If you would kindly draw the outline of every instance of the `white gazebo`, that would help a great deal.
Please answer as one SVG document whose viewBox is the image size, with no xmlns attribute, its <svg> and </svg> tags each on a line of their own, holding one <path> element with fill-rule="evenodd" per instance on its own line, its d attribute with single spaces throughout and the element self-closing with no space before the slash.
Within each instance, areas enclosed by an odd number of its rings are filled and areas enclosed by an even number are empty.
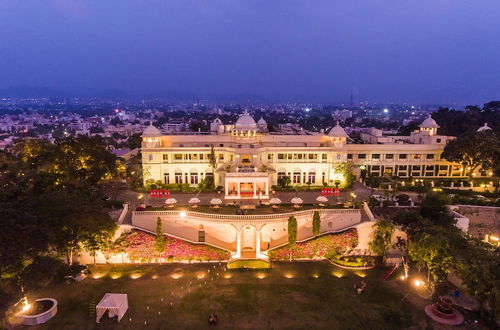
<svg viewBox="0 0 500 330">
<path fill-rule="evenodd" d="M 99 323 L 103 315 L 108 311 L 109 317 L 111 318 L 116 316 L 119 323 L 120 321 L 128 309 L 128 298 L 127 294 L 106 293 L 97 305 L 96 308 L 96 322 Z"/>
</svg>

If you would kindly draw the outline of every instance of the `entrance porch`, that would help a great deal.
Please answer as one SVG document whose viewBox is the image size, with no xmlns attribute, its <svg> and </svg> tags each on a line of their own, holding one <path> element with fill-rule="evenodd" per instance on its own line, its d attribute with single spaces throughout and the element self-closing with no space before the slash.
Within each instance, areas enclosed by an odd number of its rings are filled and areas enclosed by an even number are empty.
<svg viewBox="0 0 500 330">
<path fill-rule="evenodd" d="M 237 173 L 227 173 L 225 179 L 225 199 L 240 199 L 244 198 L 253 199 L 269 199 L 269 178 L 267 173 L 259 172 L 253 172 L 247 173 L 239 172 Z"/>
</svg>

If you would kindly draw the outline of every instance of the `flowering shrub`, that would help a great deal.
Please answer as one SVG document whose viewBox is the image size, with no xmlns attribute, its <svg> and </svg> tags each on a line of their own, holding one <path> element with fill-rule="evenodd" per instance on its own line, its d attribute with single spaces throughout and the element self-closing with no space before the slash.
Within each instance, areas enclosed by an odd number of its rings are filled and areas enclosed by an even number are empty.
<svg viewBox="0 0 500 330">
<path fill-rule="evenodd" d="M 326 257 L 330 255 L 341 255 L 350 248 L 355 248 L 358 243 L 358 234 L 356 229 L 350 229 L 350 230 L 337 234 L 331 234 L 322 236 L 303 243 L 297 243 L 294 247 L 286 246 L 270 251 L 269 257 L 273 260 L 279 260 L 290 259 L 290 253 L 293 259 L 298 258 Z"/>
<path fill-rule="evenodd" d="M 177 260 L 205 260 L 203 261 L 229 259 L 230 255 L 229 252 L 202 244 L 198 245 L 186 242 L 182 240 L 165 235 L 165 249 L 160 255 L 156 252 L 154 244 L 155 240 L 155 236 L 151 234 L 139 231 L 134 231 L 130 234 L 126 234 L 121 237 L 121 250 L 127 253 L 131 261 L 142 261 L 140 262 L 156 261 L 159 257 L 167 259 L 170 261 Z M 116 249 L 115 253 L 119 251 Z"/>
</svg>

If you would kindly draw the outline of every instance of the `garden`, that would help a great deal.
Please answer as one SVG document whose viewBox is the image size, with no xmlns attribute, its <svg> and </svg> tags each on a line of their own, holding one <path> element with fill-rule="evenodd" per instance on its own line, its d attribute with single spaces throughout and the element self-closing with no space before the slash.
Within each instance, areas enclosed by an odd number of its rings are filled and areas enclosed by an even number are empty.
<svg viewBox="0 0 500 330">
<path fill-rule="evenodd" d="M 324 235 L 305 242 L 299 242 L 292 246 L 288 245 L 270 251 L 269 256 L 272 261 L 281 260 L 311 258 L 326 258 L 339 257 L 349 250 L 355 248 L 358 243 L 358 234 L 356 229 L 351 229 L 342 233 L 330 234 Z"/>
<path fill-rule="evenodd" d="M 193 244 L 170 236 L 164 235 L 164 251 L 158 254 L 155 242 L 155 236 L 151 234 L 136 230 L 128 234 L 123 234 L 106 252 L 107 255 L 115 255 L 123 252 L 127 254 L 131 261 L 138 262 L 155 262 L 159 259 L 171 262 L 176 261 L 215 261 L 226 260 L 230 258 L 230 253 L 224 250 L 202 244 Z"/>
</svg>

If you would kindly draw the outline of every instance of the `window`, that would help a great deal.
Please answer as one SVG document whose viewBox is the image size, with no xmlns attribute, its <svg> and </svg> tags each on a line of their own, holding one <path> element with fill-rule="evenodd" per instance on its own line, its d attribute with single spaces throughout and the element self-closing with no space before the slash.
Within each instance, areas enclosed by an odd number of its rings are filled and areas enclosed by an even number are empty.
<svg viewBox="0 0 500 330">
<path fill-rule="evenodd" d="M 439 168 L 439 170 L 447 170 L 448 168 L 448 166 L 446 165 L 440 165 Z"/>
<path fill-rule="evenodd" d="M 223 155 L 222 153 L 218 155 L 218 159 L 220 160 L 224 160 L 224 153 Z"/>
<path fill-rule="evenodd" d="M 322 154 L 322 160 L 325 161 L 327 160 L 327 154 Z"/>
<path fill-rule="evenodd" d="M 150 154 L 148 156 L 149 161 L 153 161 L 153 156 L 154 155 Z"/>
<path fill-rule="evenodd" d="M 204 160 L 204 156 L 206 155 L 203 154 L 199 154 L 199 158 L 200 160 Z"/>
<path fill-rule="evenodd" d="M 182 184 L 182 173 L 175 173 L 175 183 L 178 184 Z"/>
<path fill-rule="evenodd" d="M 292 154 L 288 154 L 287 157 L 288 160 L 290 160 L 294 157 L 293 156 Z"/>
<path fill-rule="evenodd" d="M 353 159 L 353 154 L 347 154 L 347 159 Z"/>
<path fill-rule="evenodd" d="M 168 154 L 163 154 L 163 162 L 168 162 Z"/>
<path fill-rule="evenodd" d="M 366 154 L 358 154 L 358 159 L 366 159 Z"/>
<path fill-rule="evenodd" d="M 372 166 L 371 170 L 372 168 L 372 171 L 379 171 L 380 170 L 380 166 Z"/>
<path fill-rule="evenodd" d="M 170 183 L 169 180 L 169 175 L 168 173 L 164 173 L 164 184 L 168 184 Z"/>
<path fill-rule="evenodd" d="M 380 158 L 380 154 L 372 154 L 372 159 L 377 160 L 381 159 Z"/>
<path fill-rule="evenodd" d="M 182 154 L 174 154 L 174 160 L 176 160 L 177 161 L 182 160 Z"/>
<path fill-rule="evenodd" d="M 191 173 L 190 176 L 190 183 L 193 184 L 198 184 L 198 174 L 196 173 Z"/>
<path fill-rule="evenodd" d="M 336 155 L 336 159 L 339 160 L 341 159 L 341 157 L 340 153 L 337 153 Z"/>
<path fill-rule="evenodd" d="M 308 175 L 307 181 L 311 183 L 311 184 L 315 184 L 316 180 L 316 173 L 314 172 L 309 172 Z"/>
<path fill-rule="evenodd" d="M 407 165 L 399 165 L 399 170 L 403 170 L 406 171 L 407 169 Z"/>
<path fill-rule="evenodd" d="M 441 143 L 441 138 L 437 138 L 436 141 L 437 143 Z"/>
<path fill-rule="evenodd" d="M 294 172 L 292 178 L 292 183 L 297 184 L 301 183 L 300 182 L 301 177 L 301 173 L 299 172 Z"/>
<path fill-rule="evenodd" d="M 278 172 L 278 179 L 282 179 L 286 176 L 286 172 Z"/>
<path fill-rule="evenodd" d="M 420 170 L 420 166 L 418 165 L 414 165 L 413 167 L 412 165 L 412 170 L 415 171 L 419 171 Z"/>
<path fill-rule="evenodd" d="M 385 157 L 386 159 L 390 160 L 394 159 L 394 154 L 386 154 Z"/>
<path fill-rule="evenodd" d="M 198 154 L 190 154 L 190 159 L 193 160 L 198 160 Z"/>
<path fill-rule="evenodd" d="M 272 161 L 273 159 L 273 154 L 268 154 L 267 157 L 268 161 Z"/>
<path fill-rule="evenodd" d="M 322 183 L 323 183 L 327 182 L 325 180 L 325 172 L 322 172 Z"/>
<path fill-rule="evenodd" d="M 433 171 L 434 169 L 434 165 L 427 165 L 426 168 L 427 171 Z"/>
<path fill-rule="evenodd" d="M 281 160 L 285 159 L 285 155 L 283 154 L 278 154 L 278 160 Z"/>
<path fill-rule="evenodd" d="M 219 147 L 224 147 L 224 144 L 219 144 Z"/>
<path fill-rule="evenodd" d="M 407 159 L 407 154 L 399 154 L 399 159 Z"/>
<path fill-rule="evenodd" d="M 413 157 L 414 160 L 419 160 L 423 157 L 420 157 L 423 155 L 418 154 L 414 154 Z"/>
<path fill-rule="evenodd" d="M 434 159 L 434 154 L 427 154 L 426 157 L 426 159 Z"/>
</svg>

